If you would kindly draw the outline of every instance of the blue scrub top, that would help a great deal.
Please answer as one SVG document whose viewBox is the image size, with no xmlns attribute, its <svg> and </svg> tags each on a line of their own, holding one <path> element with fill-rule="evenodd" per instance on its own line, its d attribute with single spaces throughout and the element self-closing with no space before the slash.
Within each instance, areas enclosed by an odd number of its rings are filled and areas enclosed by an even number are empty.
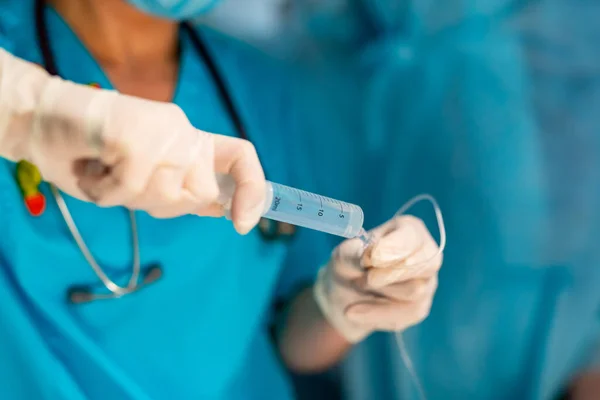
<svg viewBox="0 0 600 400">
<path fill-rule="evenodd" d="M 598 5 L 548 2 L 531 7 L 506 5 L 497 0 L 470 4 L 450 1 L 437 8 L 425 4 L 381 0 L 357 1 L 362 7 L 327 7 L 335 2 L 318 3 L 324 13 L 312 12 L 313 19 L 304 22 L 314 49 L 298 62 L 294 99 L 299 115 L 296 134 L 298 145 L 289 163 L 295 164 L 309 158 L 314 162 L 294 171 L 291 183 L 362 205 L 368 229 L 390 218 L 405 201 L 419 193 L 431 193 L 438 199 L 445 216 L 448 240 L 439 286 L 429 318 L 404 334 L 409 354 L 429 399 L 510 399 L 549 400 L 557 397 L 598 350 L 600 334 L 600 255 L 596 241 L 600 231 L 600 145 L 598 107 L 600 103 L 600 53 L 596 44 Z M 356 348 L 343 372 L 347 399 L 420 399 L 392 336 L 378 333 Z M 437 232 L 430 206 L 417 206 L 411 211 L 426 219 L 432 232 Z"/>
<path fill-rule="evenodd" d="M 136 294 L 113 300 L 73 306 L 65 301 L 66 290 L 73 284 L 92 284 L 101 290 L 102 286 L 76 246 L 46 183 L 40 187 L 49 204 L 41 217 L 33 217 L 27 212 L 15 178 L 15 164 L 0 161 L 0 225 L 2 229 L 0 248 L 0 392 L 3 398 L 18 399 L 279 399 L 291 398 L 287 377 L 268 336 L 268 317 L 287 246 L 280 242 L 264 242 L 256 230 L 242 238 L 227 220 L 187 216 L 170 220 L 157 220 L 142 212 L 137 212 L 142 267 L 159 262 L 165 274 L 160 281 Z M 284 87 L 278 73 L 266 58 L 216 34 L 204 31 L 202 35 L 216 58 L 244 120 L 246 128 L 261 157 L 267 174 L 273 181 L 286 182 L 283 135 L 287 119 Z M 104 209 L 69 197 L 65 199 L 81 234 L 98 262 L 112 278 L 122 282 L 130 277 L 132 263 L 131 230 L 126 210 L 119 208 Z M 193 48 L 188 37 L 183 37 L 179 79 L 174 100 L 185 112 L 194 126 L 204 130 L 234 135 L 234 131 L 206 69 Z M 45 10 L 52 46 L 60 72 L 68 79 L 83 84 L 95 82 L 108 89 L 111 84 L 79 40 L 55 11 Z M 2 6 L 0 13 L 4 46 L 20 57 L 40 64 L 41 58 L 35 39 L 32 1 L 25 0 Z"/>
</svg>

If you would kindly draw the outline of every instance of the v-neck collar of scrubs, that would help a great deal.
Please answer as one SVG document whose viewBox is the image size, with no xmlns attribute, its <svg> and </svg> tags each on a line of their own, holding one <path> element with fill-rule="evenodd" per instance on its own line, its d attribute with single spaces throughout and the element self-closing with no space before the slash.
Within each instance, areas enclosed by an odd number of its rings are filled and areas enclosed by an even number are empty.
<svg viewBox="0 0 600 400">
<path fill-rule="evenodd" d="M 96 83 L 102 88 L 112 90 L 116 89 L 100 65 L 68 24 L 53 7 L 47 5 L 45 14 L 51 49 L 57 61 L 59 70 L 62 76 L 76 82 L 86 84 Z M 191 45 L 189 40 L 184 40 L 185 33 L 180 28 L 180 51 L 177 76 L 174 90 L 171 101 L 178 104 L 182 83 L 182 78 L 186 72 L 185 68 L 189 63 L 190 54 L 194 52 L 189 50 Z M 61 63 L 61 60 L 66 60 L 70 59 L 69 55 L 74 49 L 81 55 L 77 63 Z"/>
<path fill-rule="evenodd" d="M 237 136 L 235 127 L 221 101 L 215 101 L 219 96 L 215 83 L 211 77 L 205 64 L 195 48 L 189 35 L 184 29 L 180 29 L 180 59 L 177 80 L 172 101 L 183 109 L 190 121 L 196 128 L 212 132 L 218 132 L 226 135 Z M 82 84 L 90 84 L 95 83 L 105 89 L 114 89 L 110 80 L 97 62 L 67 23 L 52 7 L 47 6 L 45 11 L 46 25 L 48 32 L 50 48 L 55 59 L 61 76 L 71 81 Z M 215 52 L 219 55 L 219 49 L 212 48 Z M 69 61 L 76 58 L 77 62 Z"/>
</svg>

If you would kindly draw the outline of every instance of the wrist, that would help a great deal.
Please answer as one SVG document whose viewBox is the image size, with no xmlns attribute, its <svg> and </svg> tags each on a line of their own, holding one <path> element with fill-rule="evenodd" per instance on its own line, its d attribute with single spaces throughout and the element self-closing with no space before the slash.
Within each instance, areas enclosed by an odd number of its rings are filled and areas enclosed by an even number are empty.
<svg viewBox="0 0 600 400">
<path fill-rule="evenodd" d="M 13 161 L 18 161 L 22 159 L 30 159 L 29 144 L 36 112 L 44 89 L 52 78 L 41 68 L 31 63 L 19 59 L 0 48 L 0 155 Z"/>
<path fill-rule="evenodd" d="M 313 288 L 313 297 L 322 314 L 329 324 L 346 340 L 350 343 L 354 344 L 359 342 L 372 333 L 372 329 L 361 326 L 349 320 L 345 314 L 345 309 L 339 304 L 342 302 L 337 302 L 332 298 L 334 291 L 333 285 L 335 285 L 331 270 L 324 266 L 319 272 L 317 279 Z"/>
<path fill-rule="evenodd" d="M 290 305 L 285 327 L 281 333 L 278 345 L 282 359 L 288 368 L 299 373 L 313 373 L 325 370 L 339 361 L 351 346 L 350 342 L 335 329 L 323 315 L 312 294 L 312 288 L 308 287 L 296 297 Z"/>
</svg>

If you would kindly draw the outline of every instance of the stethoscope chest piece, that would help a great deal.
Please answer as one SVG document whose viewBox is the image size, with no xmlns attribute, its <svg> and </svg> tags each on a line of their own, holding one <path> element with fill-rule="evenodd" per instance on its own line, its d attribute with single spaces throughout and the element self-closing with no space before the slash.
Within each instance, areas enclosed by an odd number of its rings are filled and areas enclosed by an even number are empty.
<svg viewBox="0 0 600 400">
<path fill-rule="evenodd" d="M 67 291 L 66 299 L 69 304 L 83 304 L 92 302 L 96 300 L 101 300 L 116 299 L 139 291 L 150 285 L 155 283 L 163 277 L 163 270 L 160 264 L 153 264 L 142 269 L 140 273 L 140 279 L 122 290 L 117 292 L 113 292 L 99 293 L 94 289 L 94 285 L 72 285 Z"/>
</svg>

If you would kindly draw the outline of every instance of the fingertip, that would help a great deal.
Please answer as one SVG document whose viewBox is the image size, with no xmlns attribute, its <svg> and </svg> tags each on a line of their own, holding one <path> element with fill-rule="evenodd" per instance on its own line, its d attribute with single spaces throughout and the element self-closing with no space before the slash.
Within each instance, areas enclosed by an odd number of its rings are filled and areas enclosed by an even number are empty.
<svg viewBox="0 0 600 400">
<path fill-rule="evenodd" d="M 367 283 L 369 287 L 375 289 L 379 289 L 387 285 L 387 280 L 385 276 L 381 274 L 376 270 L 370 270 L 367 276 Z"/>
<path fill-rule="evenodd" d="M 250 232 L 251 228 L 234 224 L 234 227 L 236 231 L 239 234 L 243 236 L 247 235 Z"/>
<path fill-rule="evenodd" d="M 400 225 L 394 230 L 382 237 L 374 246 L 371 255 L 372 267 L 386 267 L 393 263 L 403 262 L 421 248 L 423 244 L 423 239 L 411 225 Z"/>
<path fill-rule="evenodd" d="M 231 214 L 236 230 L 241 234 L 247 234 L 259 221 L 264 211 L 266 199 L 264 185 L 261 185 L 260 182 L 250 184 L 246 184 L 239 186 L 234 195 L 232 206 Z"/>
<path fill-rule="evenodd" d="M 196 210 L 195 210 L 194 214 L 200 216 L 204 217 L 208 217 L 219 218 L 225 216 L 225 211 L 222 205 L 215 203 L 208 206 L 202 207 Z"/>
<path fill-rule="evenodd" d="M 234 227 L 239 234 L 241 235 L 245 235 L 249 233 L 258 223 L 260 218 L 255 221 L 234 221 Z"/>
<path fill-rule="evenodd" d="M 412 250 L 409 248 L 395 247 L 390 248 L 377 248 L 372 251 L 370 258 L 371 263 L 370 266 L 377 268 L 386 268 L 392 263 L 400 263 L 406 260 L 412 254 Z"/>
<path fill-rule="evenodd" d="M 377 322 L 380 316 L 382 308 L 386 308 L 386 306 L 389 302 L 385 300 L 372 299 L 374 300 L 360 302 L 352 305 L 347 308 L 344 315 L 353 323 L 361 325 L 369 325 Z"/>
<path fill-rule="evenodd" d="M 393 283 L 397 283 L 405 281 L 411 278 L 411 270 L 404 268 L 397 268 L 391 269 L 372 269 L 368 272 L 367 279 L 368 286 L 374 289 L 379 289 L 383 287 L 387 286 Z"/>
<path fill-rule="evenodd" d="M 368 315 L 370 311 L 369 305 L 360 303 L 355 305 L 350 306 L 346 311 L 345 315 L 351 322 L 355 323 L 359 323 L 364 322 Z"/>
</svg>

